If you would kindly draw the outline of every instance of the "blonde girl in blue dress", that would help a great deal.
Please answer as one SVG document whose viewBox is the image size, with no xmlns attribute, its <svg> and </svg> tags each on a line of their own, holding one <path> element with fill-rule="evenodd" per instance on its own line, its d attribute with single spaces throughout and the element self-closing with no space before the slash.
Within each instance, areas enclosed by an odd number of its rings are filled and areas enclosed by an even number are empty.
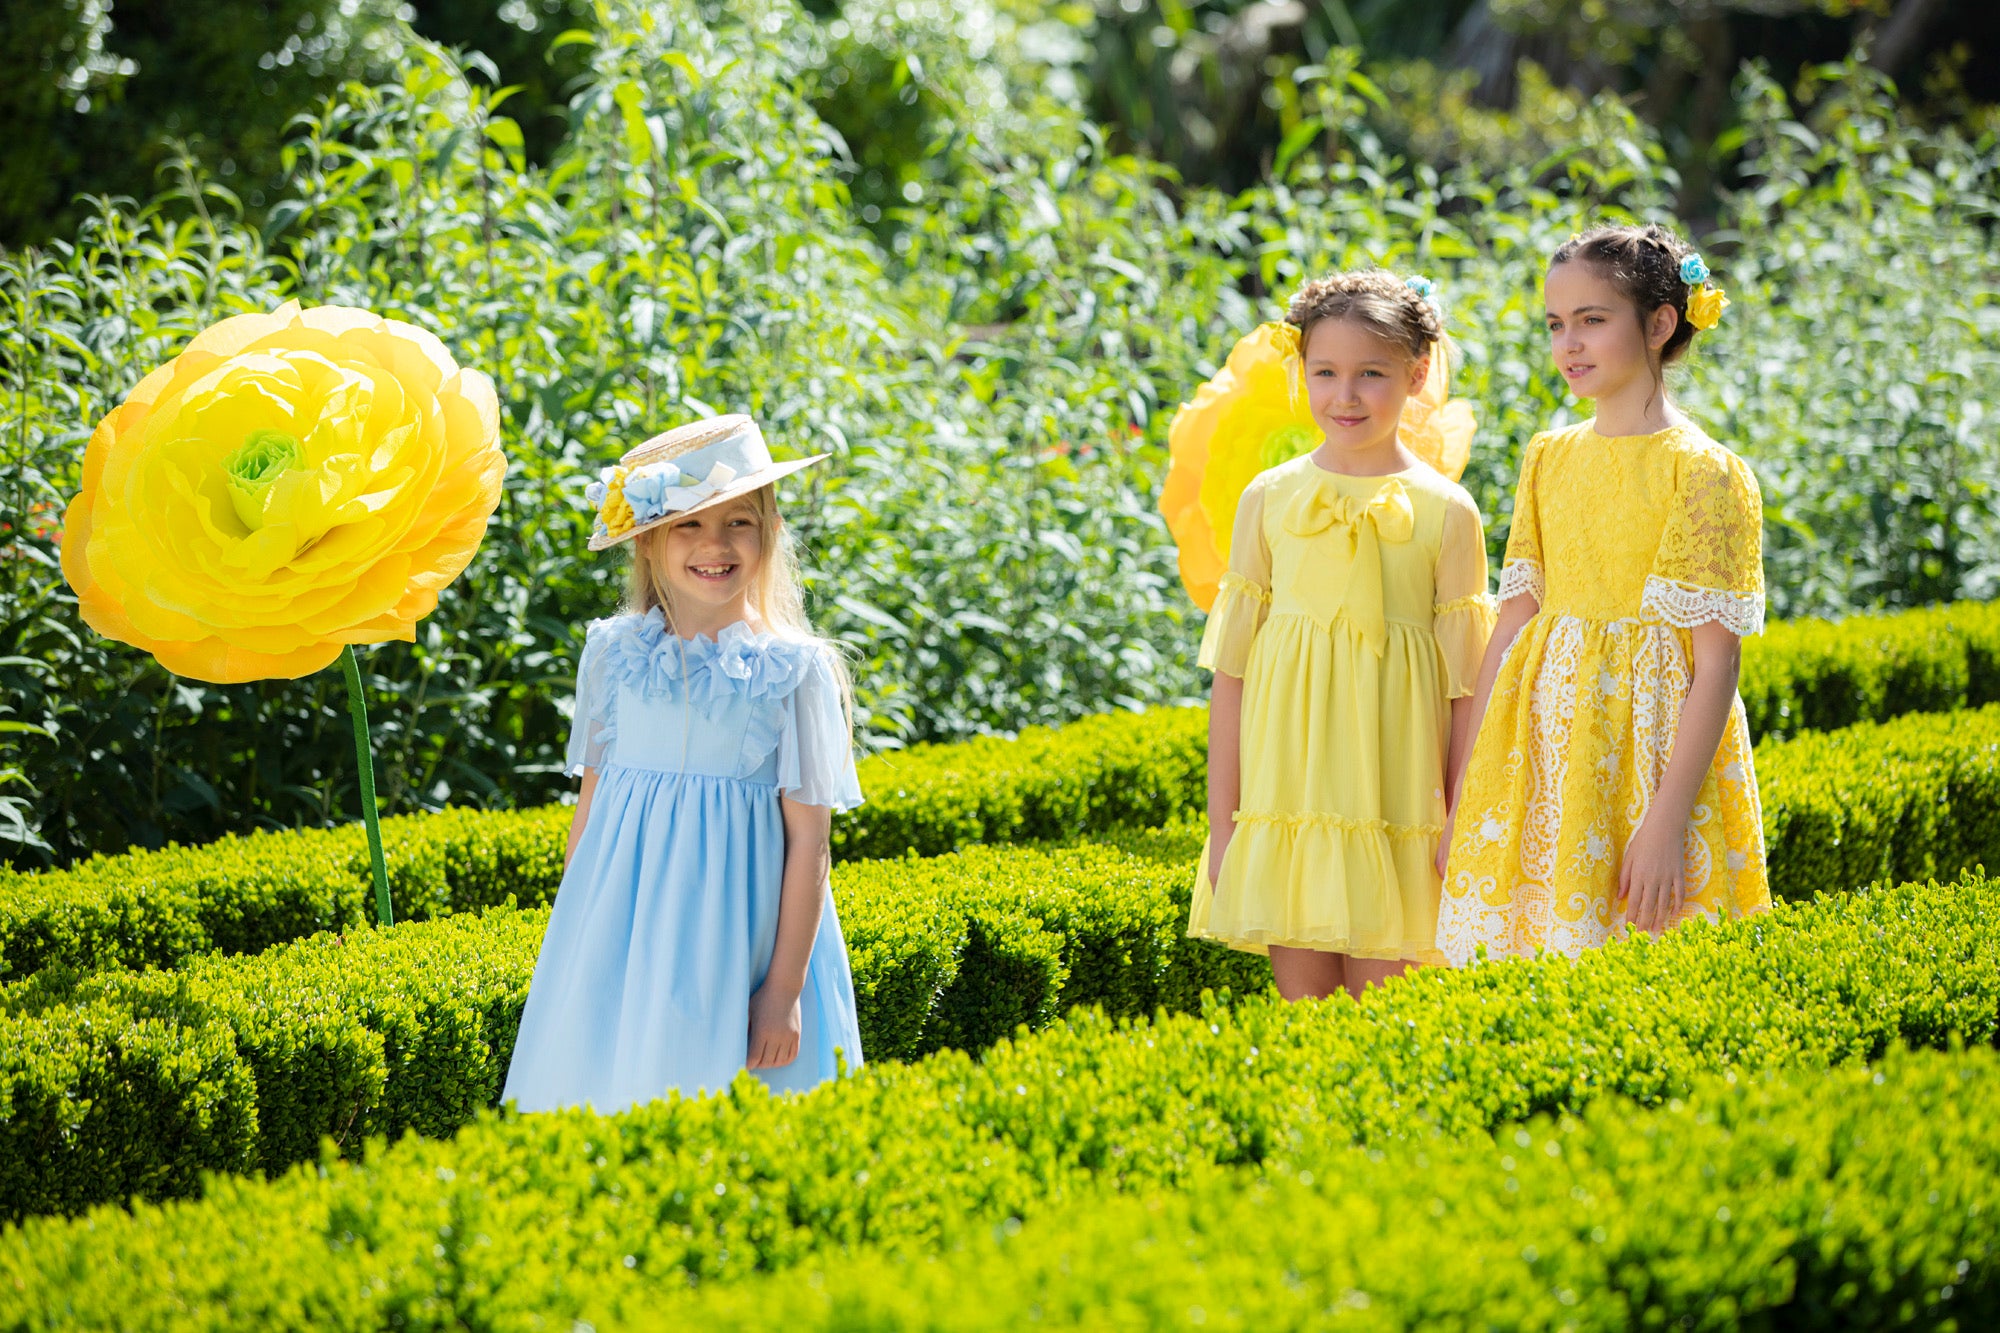
<svg viewBox="0 0 2000 1333">
<path fill-rule="evenodd" d="M 568 770 L 583 777 L 560 885 L 522 1019 L 504 1094 L 526 1112 L 587 1105 L 607 1114 L 675 1091 L 687 1095 L 723 1089 L 746 1068 L 775 1090 L 803 1090 L 863 1063 L 849 963 L 830 892 L 830 815 L 862 803 L 852 752 L 845 674 L 838 654 L 808 626 L 773 482 L 826 456 L 776 464 L 748 416 L 703 420 L 639 445 L 588 490 L 599 515 L 591 550 L 632 541 L 634 556 L 628 611 L 590 624 L 579 670 Z"/>
</svg>

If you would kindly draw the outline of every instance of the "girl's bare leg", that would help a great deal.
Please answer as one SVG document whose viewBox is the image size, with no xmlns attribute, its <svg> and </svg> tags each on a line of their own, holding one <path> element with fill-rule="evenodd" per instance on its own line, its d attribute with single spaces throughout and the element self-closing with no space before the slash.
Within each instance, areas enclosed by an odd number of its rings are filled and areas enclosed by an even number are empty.
<svg viewBox="0 0 2000 1333">
<path fill-rule="evenodd" d="M 1344 968 L 1355 963 L 1344 955 L 1303 948 L 1271 946 L 1270 957 L 1275 982 L 1283 998 L 1289 1001 L 1311 998 L 1323 998 L 1341 992 L 1347 984 Z"/>
<path fill-rule="evenodd" d="M 1421 964 L 1408 960 L 1381 960 L 1349 957 L 1345 961 L 1343 979 L 1346 990 L 1358 1001 L 1369 985 L 1379 986 L 1392 977 L 1400 976 Z"/>
</svg>

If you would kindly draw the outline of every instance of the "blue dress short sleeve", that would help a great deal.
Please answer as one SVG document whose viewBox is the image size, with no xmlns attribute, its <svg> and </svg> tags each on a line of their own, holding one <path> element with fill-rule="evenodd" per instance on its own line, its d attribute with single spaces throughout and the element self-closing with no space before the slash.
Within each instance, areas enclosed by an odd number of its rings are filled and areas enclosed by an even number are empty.
<svg viewBox="0 0 2000 1333">
<path fill-rule="evenodd" d="M 571 729 L 564 767 L 566 776 L 578 777 L 584 769 L 601 767 L 615 734 L 616 681 L 609 678 L 607 645 L 616 625 L 614 619 L 591 621 L 579 663 Z"/>
<path fill-rule="evenodd" d="M 831 652 L 823 648 L 815 651 L 803 679 L 786 700 L 779 748 L 777 787 L 794 802 L 846 811 L 863 804 L 853 753 L 851 731 Z"/>
</svg>

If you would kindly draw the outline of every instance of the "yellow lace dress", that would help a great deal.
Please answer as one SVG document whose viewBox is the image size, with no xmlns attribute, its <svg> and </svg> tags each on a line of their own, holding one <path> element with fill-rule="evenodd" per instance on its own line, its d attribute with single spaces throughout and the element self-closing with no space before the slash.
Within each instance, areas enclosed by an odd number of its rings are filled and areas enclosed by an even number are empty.
<svg viewBox="0 0 2000 1333">
<path fill-rule="evenodd" d="M 1438 948 L 1453 962 L 1552 953 L 1573 956 L 1623 931 L 1615 910 L 1620 860 L 1665 772 L 1691 681 L 1691 627 L 1713 620 L 1741 636 L 1762 630 L 1761 502 L 1756 478 L 1741 460 L 1690 425 L 1643 437 L 1604 438 L 1587 424 L 1536 436 L 1525 453 L 1498 597 L 1532 596 L 1541 608 L 1508 647 L 1463 782 L 1439 923 Z M 1769 908 L 1760 807 L 1744 710 L 1737 699 L 1685 833 L 1686 919 L 1728 917 Z"/>
<path fill-rule="evenodd" d="M 1444 813 L 1443 775 L 1451 699 L 1471 693 L 1494 617 L 1480 516 L 1465 490 L 1422 464 L 1391 476 L 1349 477 L 1323 471 L 1308 455 L 1263 473 L 1247 489 L 1239 505 L 1229 557 L 1200 651 L 1201 666 L 1244 679 L 1239 809 L 1216 889 L 1208 883 L 1205 848 L 1190 909 L 1189 933 L 1260 953 L 1278 944 L 1376 958 L 1439 961 L 1435 943 L 1440 883 L 1433 864 Z"/>
</svg>

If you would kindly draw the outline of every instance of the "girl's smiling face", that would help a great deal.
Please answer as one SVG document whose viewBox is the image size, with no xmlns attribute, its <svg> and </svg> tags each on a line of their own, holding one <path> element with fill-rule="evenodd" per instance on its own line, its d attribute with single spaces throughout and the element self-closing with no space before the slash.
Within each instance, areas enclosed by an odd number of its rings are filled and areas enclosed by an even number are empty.
<svg viewBox="0 0 2000 1333">
<path fill-rule="evenodd" d="M 1545 282 L 1546 317 L 1552 359 L 1574 394 L 1587 399 L 1619 398 L 1642 382 L 1651 387 L 1657 378 L 1657 353 L 1672 333 L 1678 316 L 1668 306 L 1644 316 L 1620 289 L 1585 262 L 1558 263 L 1549 270 Z"/>
<path fill-rule="evenodd" d="M 651 558 L 680 605 L 721 611 L 737 605 L 752 587 L 765 555 L 763 525 L 753 496 L 745 496 L 667 523 L 652 543 Z"/>
<path fill-rule="evenodd" d="M 1355 319 L 1327 318 L 1312 325 L 1302 347 L 1309 407 L 1328 444 L 1338 451 L 1367 451 L 1393 443 L 1407 398 L 1422 388 L 1428 371 L 1428 361 L 1414 358 L 1405 345 L 1384 337 Z"/>
</svg>

